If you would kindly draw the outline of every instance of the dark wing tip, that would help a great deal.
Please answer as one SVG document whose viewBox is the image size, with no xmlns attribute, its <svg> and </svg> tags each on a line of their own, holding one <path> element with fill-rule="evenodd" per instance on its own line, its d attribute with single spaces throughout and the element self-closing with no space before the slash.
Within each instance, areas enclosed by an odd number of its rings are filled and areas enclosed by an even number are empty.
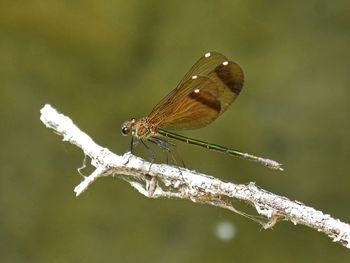
<svg viewBox="0 0 350 263">
<path fill-rule="evenodd" d="M 243 87 L 244 79 L 244 75 L 243 71 L 240 66 L 236 63 L 231 61 L 225 61 L 216 67 L 214 71 L 221 81 L 233 92 L 237 95 L 240 93 Z"/>
</svg>

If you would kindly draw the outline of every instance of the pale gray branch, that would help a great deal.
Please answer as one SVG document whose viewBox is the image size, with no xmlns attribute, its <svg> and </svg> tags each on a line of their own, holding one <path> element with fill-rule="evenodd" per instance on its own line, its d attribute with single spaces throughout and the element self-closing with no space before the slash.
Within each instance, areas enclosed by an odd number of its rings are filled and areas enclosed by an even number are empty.
<svg viewBox="0 0 350 263">
<path fill-rule="evenodd" d="M 91 164 L 96 168 L 94 172 L 83 180 L 74 190 L 77 196 L 87 189 L 97 178 L 104 176 L 115 176 L 127 181 L 133 187 L 146 197 L 155 198 L 169 198 L 186 199 L 195 202 L 209 204 L 236 212 L 240 214 L 247 215 L 235 209 L 232 204 L 234 200 L 242 200 L 252 205 L 256 210 L 258 214 L 266 218 L 268 222 L 264 224 L 265 229 L 271 227 L 280 220 L 288 220 L 295 224 L 303 224 L 326 234 L 334 241 L 350 248 L 350 225 L 333 218 L 329 215 L 296 201 L 292 201 L 284 197 L 276 195 L 260 188 L 253 183 L 247 185 L 225 182 L 213 177 L 183 168 L 160 164 L 150 163 L 129 153 L 120 156 L 113 153 L 107 149 L 96 144 L 87 134 L 83 132 L 73 123 L 71 119 L 59 113 L 49 105 L 45 105 L 41 110 L 41 120 L 46 126 L 62 136 L 64 141 L 68 141 L 82 149 L 85 155 L 91 159 Z"/>
</svg>

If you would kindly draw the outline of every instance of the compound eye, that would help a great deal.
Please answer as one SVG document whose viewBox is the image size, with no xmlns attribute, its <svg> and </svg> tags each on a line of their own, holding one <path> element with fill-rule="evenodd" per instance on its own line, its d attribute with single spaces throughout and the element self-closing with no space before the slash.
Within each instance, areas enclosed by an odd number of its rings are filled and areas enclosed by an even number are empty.
<svg viewBox="0 0 350 263">
<path fill-rule="evenodd" d="M 122 135 L 126 136 L 127 135 L 129 134 L 129 128 L 125 126 L 123 127 L 122 127 L 121 131 Z"/>
</svg>

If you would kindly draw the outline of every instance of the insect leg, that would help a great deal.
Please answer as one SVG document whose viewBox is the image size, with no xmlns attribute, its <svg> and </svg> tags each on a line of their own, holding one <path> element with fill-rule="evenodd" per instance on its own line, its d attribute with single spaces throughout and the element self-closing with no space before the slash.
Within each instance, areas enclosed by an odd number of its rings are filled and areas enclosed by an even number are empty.
<svg viewBox="0 0 350 263">
<path fill-rule="evenodd" d="M 155 161 L 156 157 L 156 153 L 141 139 L 140 138 L 141 143 L 145 146 L 146 150 L 150 153 L 151 157 L 151 162 L 153 163 Z"/>
<path fill-rule="evenodd" d="M 130 152 L 133 154 L 134 154 L 134 150 L 137 146 L 139 143 L 139 139 L 138 139 L 133 136 L 131 138 Z"/>
<path fill-rule="evenodd" d="M 176 149 L 176 144 L 173 144 L 175 143 L 163 139 L 158 137 L 152 137 L 148 139 L 151 142 L 155 144 L 160 148 L 166 153 L 166 160 L 168 165 L 169 163 L 169 156 L 173 164 L 178 164 L 179 159 L 183 167 L 185 167 L 185 164 L 183 160 L 178 153 Z"/>
</svg>

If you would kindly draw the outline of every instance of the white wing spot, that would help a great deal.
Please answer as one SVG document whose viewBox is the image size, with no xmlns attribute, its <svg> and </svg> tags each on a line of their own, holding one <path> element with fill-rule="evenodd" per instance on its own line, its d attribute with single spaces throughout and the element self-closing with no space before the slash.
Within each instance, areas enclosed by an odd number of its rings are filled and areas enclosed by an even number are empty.
<svg viewBox="0 0 350 263">
<path fill-rule="evenodd" d="M 195 93 L 199 93 L 201 91 L 199 89 L 195 89 L 194 91 Z"/>
<path fill-rule="evenodd" d="M 199 76 L 196 75 L 192 76 L 192 79 L 197 79 L 198 77 Z"/>
<path fill-rule="evenodd" d="M 229 64 L 229 62 L 227 61 L 225 61 L 221 64 L 225 66 Z"/>
<path fill-rule="evenodd" d="M 211 56 L 211 53 L 209 52 L 204 55 L 206 59 L 207 58 Z"/>
</svg>

